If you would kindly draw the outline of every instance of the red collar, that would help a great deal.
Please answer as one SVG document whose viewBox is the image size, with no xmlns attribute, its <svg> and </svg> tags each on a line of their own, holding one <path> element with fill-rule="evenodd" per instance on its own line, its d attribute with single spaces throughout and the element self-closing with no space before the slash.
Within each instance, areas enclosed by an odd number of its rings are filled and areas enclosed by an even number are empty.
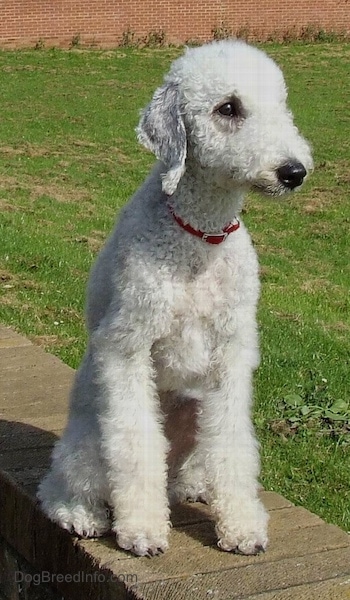
<svg viewBox="0 0 350 600">
<path fill-rule="evenodd" d="M 219 244 L 226 240 L 229 234 L 237 230 L 240 226 L 240 222 L 236 217 L 234 221 L 229 223 L 223 228 L 221 233 L 210 233 L 203 232 L 194 228 L 189 224 L 184 222 L 174 211 L 173 207 L 171 205 L 167 205 L 173 217 L 178 224 L 186 231 L 200 238 L 204 241 L 210 244 Z"/>
</svg>

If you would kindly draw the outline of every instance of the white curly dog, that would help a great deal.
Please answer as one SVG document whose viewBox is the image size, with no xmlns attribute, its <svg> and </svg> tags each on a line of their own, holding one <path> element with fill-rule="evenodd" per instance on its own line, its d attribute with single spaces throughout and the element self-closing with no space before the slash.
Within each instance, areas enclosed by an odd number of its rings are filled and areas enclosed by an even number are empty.
<svg viewBox="0 0 350 600">
<path fill-rule="evenodd" d="M 258 262 L 248 232 L 238 218 L 246 192 L 252 188 L 270 196 L 282 196 L 300 186 L 313 165 L 308 144 L 300 135 L 286 106 L 287 94 L 282 72 L 265 53 L 240 41 L 218 41 L 190 50 L 176 60 L 142 115 L 138 130 L 138 139 L 160 159 L 145 182 L 122 211 L 118 223 L 93 267 L 88 289 L 87 322 L 90 335 L 88 347 L 72 390 L 69 419 L 65 432 L 54 448 L 52 468 L 40 485 L 38 496 L 48 517 L 81 536 L 98 536 L 112 527 L 120 547 L 139 555 L 154 555 L 167 549 L 170 523 L 170 501 L 203 499 L 209 504 L 215 521 L 219 548 L 250 555 L 266 549 L 268 516 L 258 497 L 259 454 L 250 415 L 252 400 L 252 374 L 259 361 L 256 308 L 259 293 Z"/>
</svg>

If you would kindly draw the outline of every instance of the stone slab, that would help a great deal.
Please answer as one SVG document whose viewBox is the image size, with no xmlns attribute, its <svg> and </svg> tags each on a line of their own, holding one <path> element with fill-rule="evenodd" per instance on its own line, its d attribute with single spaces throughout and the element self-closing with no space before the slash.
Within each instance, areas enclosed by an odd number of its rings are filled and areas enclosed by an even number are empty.
<svg viewBox="0 0 350 600">
<path fill-rule="evenodd" d="M 3 326 L 0 326 L 0 348 L 6 348 L 26 346 L 31 346 L 32 344 L 29 339 L 21 335 L 16 332 L 11 328 Z"/>
<path fill-rule="evenodd" d="M 287 589 L 274 591 L 251 596 L 247 596 L 245 600 L 350 600 L 350 578 L 346 576 L 310 584 L 291 587 Z"/>
<path fill-rule="evenodd" d="M 142 600 L 181 600 L 189 598 L 214 598 L 220 600 L 246 599 L 254 595 L 260 599 L 263 592 L 275 593 L 275 598 L 289 588 L 295 588 L 306 585 L 311 590 L 313 586 L 320 586 L 320 584 L 341 577 L 343 585 L 348 586 L 343 582 L 349 581 L 350 547 L 326 551 L 322 553 L 310 554 L 300 557 L 295 557 L 262 564 L 257 562 L 248 566 L 227 570 L 223 572 L 214 570 L 205 574 L 196 574 L 182 579 L 165 579 L 137 585 L 137 592 Z M 341 587 L 342 592 L 347 593 L 349 588 Z M 300 600 L 303 600 L 303 596 L 299 595 Z M 329 599 L 326 595 L 323 600 Z"/>
</svg>

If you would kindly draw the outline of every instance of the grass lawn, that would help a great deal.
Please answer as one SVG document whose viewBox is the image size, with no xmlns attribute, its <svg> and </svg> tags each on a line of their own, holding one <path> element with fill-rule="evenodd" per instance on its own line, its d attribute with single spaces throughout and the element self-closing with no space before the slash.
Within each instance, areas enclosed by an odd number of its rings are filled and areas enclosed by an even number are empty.
<svg viewBox="0 0 350 600">
<path fill-rule="evenodd" d="M 350 113 L 349 43 L 271 45 L 266 48 L 284 69 L 290 92 L 290 104 L 300 129 L 313 145 L 316 169 L 303 191 L 282 202 L 250 196 L 244 217 L 254 239 L 260 257 L 263 287 L 259 316 L 261 330 L 262 364 L 256 375 L 255 421 L 262 448 L 262 481 L 265 487 L 282 493 L 295 502 L 350 531 L 350 460 L 349 365 L 350 347 L 349 256 Z M 85 285 L 91 263 L 112 227 L 115 215 L 146 175 L 154 158 L 137 145 L 134 132 L 140 108 L 145 105 L 178 49 L 146 50 L 118 49 L 114 51 L 25 51 L 0 53 L 0 321 L 15 328 L 77 368 L 86 342 L 83 319 Z"/>
</svg>

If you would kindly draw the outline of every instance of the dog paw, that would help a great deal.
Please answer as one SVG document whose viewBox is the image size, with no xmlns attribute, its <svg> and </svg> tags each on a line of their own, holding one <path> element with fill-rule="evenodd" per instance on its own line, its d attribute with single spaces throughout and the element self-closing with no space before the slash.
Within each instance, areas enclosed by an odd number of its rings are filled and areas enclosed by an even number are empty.
<svg viewBox="0 0 350 600">
<path fill-rule="evenodd" d="M 161 532 L 157 534 L 146 530 L 142 531 L 133 531 L 121 526 L 116 525 L 112 527 L 116 534 L 117 542 L 118 546 L 123 549 L 129 551 L 138 556 L 146 556 L 151 557 L 165 552 L 168 548 L 168 526 Z"/>
<path fill-rule="evenodd" d="M 254 555 L 265 551 L 268 543 L 267 530 L 267 525 L 269 517 L 262 504 L 258 501 L 252 503 L 248 503 L 243 507 L 236 507 L 236 510 L 232 509 L 231 515 L 235 515 L 235 519 L 227 519 L 218 523 L 216 527 L 216 531 L 218 536 L 218 545 L 222 550 L 239 554 L 250 555 Z"/>
<path fill-rule="evenodd" d="M 110 522 L 108 518 L 108 510 L 101 508 L 89 509 L 82 505 L 77 505 L 73 507 L 63 506 L 56 508 L 55 515 L 51 515 L 52 520 L 56 521 L 63 528 L 81 537 L 85 538 L 100 537 L 107 531 L 110 529 Z"/>
<path fill-rule="evenodd" d="M 221 549 L 228 552 L 232 552 L 237 554 L 250 555 L 255 555 L 261 552 L 265 552 L 267 545 L 267 538 L 262 538 L 258 536 L 253 535 L 245 537 L 238 536 L 235 538 L 227 538 L 223 537 L 218 540 L 217 544 L 219 547 Z"/>
<path fill-rule="evenodd" d="M 193 484 L 187 484 L 179 483 L 175 481 L 175 482 L 170 485 L 168 491 L 168 496 L 170 505 L 173 505 L 184 502 L 198 502 L 207 503 L 206 490 L 204 482 L 200 482 Z"/>
</svg>

